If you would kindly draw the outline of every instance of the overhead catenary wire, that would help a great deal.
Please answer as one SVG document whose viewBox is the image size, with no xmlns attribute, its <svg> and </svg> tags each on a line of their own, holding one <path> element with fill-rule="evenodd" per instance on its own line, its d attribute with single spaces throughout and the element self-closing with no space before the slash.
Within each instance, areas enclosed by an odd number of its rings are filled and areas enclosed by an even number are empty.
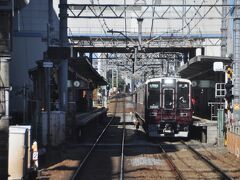
<svg viewBox="0 0 240 180">
<path fill-rule="evenodd" d="M 205 1 L 203 0 L 202 1 L 202 2 L 195 13 L 194 12 L 194 16 L 190 19 L 188 23 L 184 24 L 186 25 L 181 28 L 171 33 L 174 34 L 172 33 L 177 33 L 183 30 L 187 27 L 188 27 L 190 23 L 194 20 L 195 17 L 198 13 L 200 9 Z M 154 40 L 159 38 L 165 34 L 169 33 L 167 32 L 166 32 L 162 34 L 154 37 L 145 43 L 148 44 L 152 41 L 154 41 Z"/>
<path fill-rule="evenodd" d="M 185 22 L 181 28 L 173 31 L 171 33 L 172 37 L 167 41 L 165 41 L 166 45 L 167 46 L 168 46 L 170 42 L 176 40 L 175 35 L 175 33 L 178 33 L 182 31 L 187 28 L 189 28 L 186 34 L 182 34 L 181 39 L 186 38 L 188 39 L 193 30 L 202 22 L 209 13 L 215 6 L 222 7 L 221 5 L 217 4 L 220 0 L 216 0 L 213 4 L 206 4 L 206 1 L 202 0 L 201 4 L 193 5 L 186 5 L 185 3 L 184 7 L 190 7 L 184 12 L 183 12 L 185 15 L 191 11 L 189 10 L 196 10 L 195 12 L 191 12 L 192 15 L 190 20 L 186 17 Z M 158 39 L 162 40 L 161 39 L 164 34 L 169 34 L 170 32 L 166 32 L 160 35 L 153 37 L 152 37 L 154 33 L 153 34 L 154 25 L 155 21 L 156 11 L 154 4 L 156 4 L 156 0 L 152 0 L 152 6 L 153 10 L 152 15 L 152 22 L 151 26 L 150 37 L 148 40 L 145 37 L 145 41 L 143 44 L 144 47 L 147 44 L 149 46 L 151 42 L 156 40 Z M 101 13 L 99 18 L 103 18 L 102 23 L 100 19 L 99 21 L 104 32 L 106 35 L 106 31 L 111 29 L 107 23 L 106 19 L 104 18 L 104 14 Z M 126 6 L 127 8 L 128 4 L 126 4 L 126 0 L 124 0 L 124 16 L 124 33 L 126 37 L 128 32 L 127 29 L 127 20 L 126 15 L 127 17 L 127 11 Z M 100 0 L 97 0 L 99 11 L 103 12 L 104 10 L 105 5 L 104 4 L 100 4 Z M 207 8 L 205 13 L 199 11 L 203 8 Z M 94 0 L 90 0 L 91 4 L 96 6 L 96 2 L 95 0 L 95 4 L 94 4 Z M 113 40 L 115 39 L 118 41 L 117 37 L 112 34 Z M 128 44 L 129 39 L 126 39 L 126 46 L 127 48 Z M 137 41 L 136 43 L 134 39 L 132 42 L 133 44 L 137 44 Z M 96 12 L 98 9 L 95 7 L 94 11 Z M 195 17 L 199 15 L 199 19 Z M 226 14 L 229 14 L 230 10 L 229 12 Z M 191 7 L 194 6 L 194 8 Z M 191 23 L 192 27 L 190 25 Z M 115 42 L 114 45 L 116 45 Z"/>
<path fill-rule="evenodd" d="M 104 25 L 102 24 L 99 18 L 98 17 L 99 23 L 100 23 L 103 30 L 105 34 L 106 36 L 108 31 L 109 32 L 113 32 L 113 30 L 114 29 L 110 29 L 109 26 L 108 26 L 106 21 L 104 17 L 103 20 Z M 127 27 L 126 17 L 125 19 L 125 34 L 121 33 L 119 34 L 125 35 L 126 41 L 127 43 L 127 39 L 128 39 L 133 42 L 134 42 L 133 39 L 132 39 L 127 36 L 127 32 L 126 25 Z M 98 2 L 100 12 L 101 11 L 102 11 L 99 0 L 97 0 Z M 119 40 L 115 37 L 114 37 L 113 33 L 112 34 L 113 39 L 114 39 L 117 41 Z M 94 0 L 90 0 L 91 4 L 94 5 Z M 93 7 L 93 9 L 96 14 L 96 11 Z M 107 31 L 105 30 L 104 26 L 106 27 Z M 125 5 L 127 3 L 125 2 L 126 0 L 124 1 Z M 125 13 L 125 18 L 126 16 L 126 11 Z M 103 16 L 102 13 L 101 16 Z"/>
<path fill-rule="evenodd" d="M 171 33 L 174 37 L 174 33 L 177 33 L 188 27 L 189 28 L 189 26 L 198 14 L 199 15 L 201 16 L 198 18 L 199 20 L 192 28 L 187 31 L 189 32 L 185 35 L 181 37 L 183 38 L 188 37 L 187 35 L 189 35 L 194 28 L 204 19 L 206 18 L 206 16 L 212 8 L 216 6 L 218 7 L 222 7 L 221 5 L 216 3 L 217 2 L 219 2 L 219 0 L 215 0 L 217 1 L 213 4 L 206 4 L 206 1 L 202 1 L 201 4 L 194 4 L 188 5 L 190 4 L 185 4 L 182 6 L 186 7 L 189 7 L 184 14 L 189 13 L 193 6 L 196 11 L 193 15 L 193 17 L 188 17 L 191 18 L 190 21 L 186 22 L 185 26 L 177 30 L 175 30 L 171 32 L 168 31 L 152 38 L 153 32 L 153 27 L 150 29 L 152 29 L 150 33 L 150 38 L 148 38 L 148 41 L 145 37 L 145 41 L 143 45 L 150 44 L 150 42 L 151 42 L 158 39 L 158 38 L 162 38 L 163 35 Z M 96 13 L 96 6 L 97 7 L 98 7 L 101 13 L 98 15 L 98 19 L 103 18 L 103 23 L 99 20 L 101 23 L 101 27 L 102 27 L 104 33 L 106 34 L 106 31 L 111 29 L 107 23 L 105 17 L 103 13 L 106 9 L 109 6 L 104 4 L 100 4 L 100 2 L 101 1 L 97 0 L 98 4 L 94 3 L 94 0 L 90 0 L 90 2 L 95 8 L 93 8 Z M 124 11 L 125 27 L 125 33 L 123 34 L 127 34 L 127 18 L 125 18 L 127 13 L 127 8 L 129 5 L 130 4 L 126 4 L 126 0 L 124 0 L 124 7 L 127 7 L 122 11 Z M 210 7 L 210 8 L 207 13 L 206 12 L 203 16 L 201 12 L 200 14 L 199 11 L 204 7 Z M 152 18 L 155 22 L 156 10 L 153 9 L 153 14 Z M 155 1 L 156 2 L 150 5 L 149 6 L 153 8 L 156 7 L 153 5 L 157 2 Z M 113 39 L 119 40 L 115 37 L 117 36 L 112 35 Z M 116 3 L 116 7 L 120 7 L 120 5 Z M 178 5 L 173 5 L 179 7 L 181 6 L 180 4 Z M 168 6 L 165 4 L 163 4 L 163 6 Z M 110 6 L 113 6 L 112 3 Z M 127 45 L 127 41 L 126 39 L 126 43 Z M 94 14 L 97 15 L 95 12 Z M 154 2 L 154 1 L 155 0 L 151 1 Z M 155 24 L 151 25 L 154 26 L 154 25 Z M 176 10 L 175 11 L 177 14 Z"/>
<path fill-rule="evenodd" d="M 102 23 L 98 17 L 98 20 L 105 35 L 107 34 L 107 33 Z M 90 0 L 90 2 L 93 6 L 94 4 L 94 0 Z M 96 11 L 94 7 L 93 8 L 93 9 L 95 12 L 96 14 Z M 106 26 L 106 24 L 105 25 L 107 28 L 108 30 L 108 26 Z M 98 8 L 101 10 L 101 7 Z M 99 4 L 99 1 L 98 2 Z"/>
<path fill-rule="evenodd" d="M 152 15 L 153 17 L 151 23 L 150 35 L 150 39 L 152 36 L 153 26 L 154 22 L 155 10 L 155 6 L 151 9 L 153 9 Z M 154 4 L 156 4 L 156 0 L 152 0 L 152 4 L 156 5 Z"/>
<path fill-rule="evenodd" d="M 201 4 L 198 7 L 198 8 L 194 14 L 194 16 L 181 28 L 170 33 L 173 35 L 175 33 L 181 32 L 182 31 L 189 26 L 191 22 L 195 19 L 196 16 L 199 12 L 202 7 L 205 7 L 204 4 L 205 1 L 203 0 Z M 210 6 L 207 12 L 205 13 L 204 14 L 198 21 L 194 26 L 195 27 L 190 28 L 190 29 L 187 34 L 183 36 L 183 38 L 187 37 L 191 32 L 206 16 L 210 11 L 219 1 L 220 0 L 216 0 L 214 4 Z M 164 35 L 169 33 L 170 32 L 165 32 L 160 35 L 154 37 L 147 41 L 144 45 L 148 44 L 149 46 L 150 42 L 151 42 L 157 39 L 162 37 Z"/>
</svg>

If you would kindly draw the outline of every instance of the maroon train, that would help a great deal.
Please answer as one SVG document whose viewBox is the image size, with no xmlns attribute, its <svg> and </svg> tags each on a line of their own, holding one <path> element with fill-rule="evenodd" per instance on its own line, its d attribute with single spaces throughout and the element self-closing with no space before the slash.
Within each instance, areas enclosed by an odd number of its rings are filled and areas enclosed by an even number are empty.
<svg viewBox="0 0 240 180">
<path fill-rule="evenodd" d="M 179 137 L 188 137 L 189 132 L 189 128 L 192 123 L 192 114 L 191 91 L 191 83 L 189 80 L 175 77 L 165 77 L 161 78 L 155 78 L 147 80 L 142 86 L 138 88 L 134 94 L 135 110 L 135 117 L 143 122 L 143 126 L 146 131 L 150 137 L 162 137 L 166 136 Z"/>
</svg>

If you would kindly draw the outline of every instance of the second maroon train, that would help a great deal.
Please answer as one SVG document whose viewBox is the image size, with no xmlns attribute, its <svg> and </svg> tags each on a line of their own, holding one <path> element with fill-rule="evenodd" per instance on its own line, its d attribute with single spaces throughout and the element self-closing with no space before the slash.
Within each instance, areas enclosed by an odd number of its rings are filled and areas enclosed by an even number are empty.
<svg viewBox="0 0 240 180">
<path fill-rule="evenodd" d="M 135 104 L 135 117 L 143 122 L 143 126 L 147 133 L 151 137 L 162 137 L 166 136 L 177 137 L 188 137 L 190 127 L 192 124 L 192 114 L 191 91 L 191 80 L 175 77 L 164 77 L 162 78 L 155 78 L 147 80 L 146 82 L 135 91 L 133 99 Z"/>
</svg>

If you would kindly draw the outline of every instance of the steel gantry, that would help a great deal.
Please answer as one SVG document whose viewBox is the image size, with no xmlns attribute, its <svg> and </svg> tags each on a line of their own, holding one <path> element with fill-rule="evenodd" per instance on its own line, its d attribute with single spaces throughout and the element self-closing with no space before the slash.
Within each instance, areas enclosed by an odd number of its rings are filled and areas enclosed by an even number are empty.
<svg viewBox="0 0 240 180">
<path fill-rule="evenodd" d="M 192 11 L 196 12 L 197 17 L 193 17 L 196 19 L 218 19 L 227 18 L 227 13 L 225 17 L 221 16 L 223 15 L 221 9 L 223 7 L 228 7 L 233 5 L 226 4 L 222 5 L 220 0 L 218 0 L 212 4 L 181 4 L 181 0 L 179 4 L 129 4 L 123 5 L 125 4 L 66 4 L 60 5 L 67 7 L 69 11 L 68 18 L 88 18 L 86 19 L 95 18 L 116 19 L 120 18 L 135 19 L 139 18 L 148 19 L 163 19 L 167 20 L 172 19 L 190 19 L 194 18 L 190 15 Z M 154 8 L 156 8 L 154 18 L 152 14 L 148 12 Z M 205 8 L 205 13 L 199 12 L 198 8 Z M 129 11 L 134 13 L 128 14 L 125 18 L 124 14 Z M 185 7 L 186 11 L 182 11 L 183 7 Z M 210 13 L 208 12 L 213 11 L 217 13 Z M 84 12 L 88 9 L 88 13 Z M 171 16 L 168 14 L 171 13 Z M 95 11 L 98 10 L 98 12 Z"/>
<path fill-rule="evenodd" d="M 69 37 L 73 45 L 85 47 L 106 47 L 121 46 L 125 47 L 126 45 L 131 47 L 137 44 L 139 40 L 137 36 L 138 32 L 130 28 L 126 28 L 126 21 L 130 21 L 140 19 L 152 21 L 151 26 L 148 27 L 147 31 L 142 31 L 142 47 L 168 47 L 172 46 L 181 47 L 189 47 L 218 46 L 226 46 L 225 43 L 220 43 L 226 39 L 226 26 L 219 27 L 219 32 L 215 33 L 209 32 L 205 33 L 198 29 L 199 25 L 209 22 L 219 20 L 225 20 L 231 18 L 230 14 L 233 7 L 234 6 L 220 0 L 212 1 L 208 4 L 204 1 L 199 2 L 199 4 L 187 4 L 185 0 L 172 3 L 157 1 L 151 1 L 151 4 L 147 1 L 139 3 L 137 0 L 132 4 L 127 4 L 125 1 L 121 4 L 112 4 L 104 3 L 97 1 L 91 1 L 91 4 L 63 4 L 59 7 L 65 7 L 68 11 L 68 18 L 75 19 L 77 18 L 82 19 L 89 19 L 89 21 L 97 18 L 104 33 L 100 35 L 92 33 L 88 35 L 80 35 L 75 32 L 82 29 L 69 28 Z M 125 20 L 125 28 L 120 30 L 130 38 L 128 40 L 120 34 L 110 34 L 113 30 L 110 21 L 111 19 L 115 19 L 115 21 L 123 19 Z M 181 24 L 178 28 L 170 31 L 163 28 L 154 32 L 153 24 L 166 22 L 170 20 L 175 20 Z"/>
</svg>

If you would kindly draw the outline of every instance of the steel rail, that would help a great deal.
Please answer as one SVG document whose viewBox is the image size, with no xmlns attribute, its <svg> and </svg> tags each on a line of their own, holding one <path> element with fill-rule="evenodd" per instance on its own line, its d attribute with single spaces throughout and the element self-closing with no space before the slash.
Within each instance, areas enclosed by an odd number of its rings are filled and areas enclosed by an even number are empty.
<svg viewBox="0 0 240 180">
<path fill-rule="evenodd" d="M 221 174 L 222 178 L 228 180 L 233 180 L 234 178 L 225 173 L 222 169 L 217 166 L 206 158 L 200 153 L 193 148 L 189 145 L 187 144 L 183 141 L 180 142 L 185 145 L 189 150 L 195 154 L 205 162 L 211 167 L 215 170 L 220 174 Z"/>
<path fill-rule="evenodd" d="M 85 164 L 87 160 L 96 146 L 98 142 L 99 142 L 103 135 L 106 131 L 112 122 L 115 117 L 116 113 L 117 105 L 118 102 L 116 100 L 114 111 L 114 115 L 105 127 L 101 133 L 98 137 L 93 145 L 84 158 L 71 178 L 71 180 L 76 180 L 79 173 L 82 168 Z"/>
<path fill-rule="evenodd" d="M 163 152 L 163 156 L 166 160 L 170 167 L 175 173 L 177 175 L 177 179 L 182 180 L 184 180 L 185 179 L 182 173 L 177 167 L 174 163 L 171 158 L 160 144 L 159 145 L 159 146 L 162 152 Z"/>
<path fill-rule="evenodd" d="M 120 180 L 123 180 L 124 178 L 124 155 L 125 139 L 125 134 L 126 130 L 125 126 L 126 128 L 125 119 L 125 95 L 123 98 L 123 102 L 122 100 L 123 104 L 123 129 L 122 136 L 121 151 L 121 164 L 120 169 L 121 167 L 120 172 Z"/>
</svg>

